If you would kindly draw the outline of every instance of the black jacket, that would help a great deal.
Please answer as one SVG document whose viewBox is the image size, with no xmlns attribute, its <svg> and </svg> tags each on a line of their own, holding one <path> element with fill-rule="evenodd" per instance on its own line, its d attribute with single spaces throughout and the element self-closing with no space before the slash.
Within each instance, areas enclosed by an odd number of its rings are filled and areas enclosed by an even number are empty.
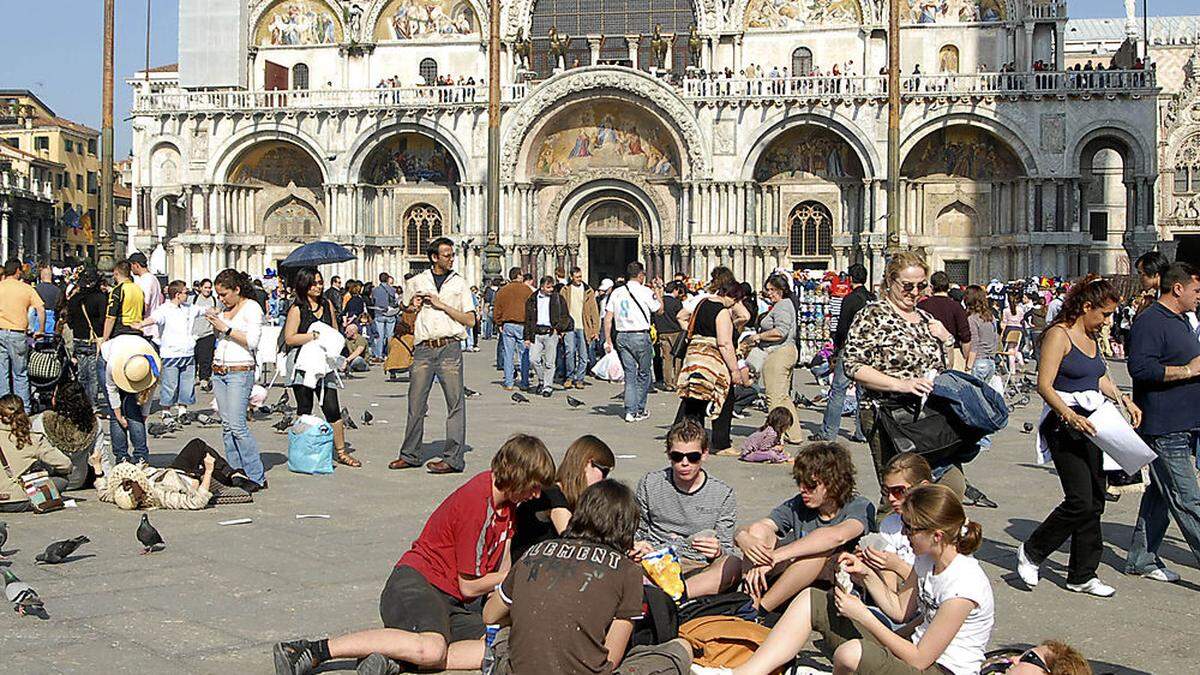
<svg viewBox="0 0 1200 675">
<path fill-rule="evenodd" d="M 845 343 L 851 325 L 857 313 L 866 306 L 869 302 L 874 300 L 874 296 L 865 285 L 853 289 L 842 301 L 840 312 L 836 329 L 833 336 L 834 351 L 840 353 Z"/>
<path fill-rule="evenodd" d="M 564 298 L 557 291 L 549 295 L 550 303 L 550 325 L 557 333 L 562 334 L 573 330 L 573 323 Z M 525 302 L 524 340 L 533 341 L 536 335 L 537 321 L 538 316 L 537 301 L 540 291 L 535 291 Z"/>
</svg>

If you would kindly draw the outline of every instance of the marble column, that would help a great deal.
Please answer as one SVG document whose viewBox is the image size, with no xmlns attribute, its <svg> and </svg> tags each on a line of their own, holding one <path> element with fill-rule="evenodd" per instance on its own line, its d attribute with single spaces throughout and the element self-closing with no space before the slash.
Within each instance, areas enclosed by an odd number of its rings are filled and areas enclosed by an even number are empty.
<svg viewBox="0 0 1200 675">
<path fill-rule="evenodd" d="M 598 65 L 600 61 L 601 48 L 603 37 L 596 35 L 589 35 L 585 38 L 588 44 L 590 56 L 590 65 Z"/>
<path fill-rule="evenodd" d="M 639 56 L 639 49 L 640 35 L 634 34 L 625 36 L 628 48 L 628 57 L 631 63 L 632 68 L 637 69 L 639 68 L 639 64 L 638 60 Z"/>
</svg>

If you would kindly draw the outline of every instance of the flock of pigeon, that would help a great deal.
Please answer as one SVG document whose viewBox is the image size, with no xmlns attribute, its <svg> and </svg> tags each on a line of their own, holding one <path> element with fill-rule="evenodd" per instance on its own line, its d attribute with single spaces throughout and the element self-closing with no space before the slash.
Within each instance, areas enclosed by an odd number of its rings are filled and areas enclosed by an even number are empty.
<svg viewBox="0 0 1200 675">
<path fill-rule="evenodd" d="M 42 619 L 48 619 L 44 604 L 34 588 L 17 577 L 8 567 L 0 571 L 3 577 L 5 597 L 20 616 L 35 616 Z M 91 541 L 87 536 L 82 535 L 74 538 L 51 543 L 35 557 L 35 564 L 48 564 L 55 565 L 70 561 L 71 556 L 83 545 Z M 142 548 L 142 556 L 166 546 L 160 532 L 150 523 L 148 514 L 143 514 L 136 532 L 136 537 Z M 4 548 L 9 536 L 6 522 L 0 522 L 0 560 L 9 560 L 4 554 Z"/>
</svg>

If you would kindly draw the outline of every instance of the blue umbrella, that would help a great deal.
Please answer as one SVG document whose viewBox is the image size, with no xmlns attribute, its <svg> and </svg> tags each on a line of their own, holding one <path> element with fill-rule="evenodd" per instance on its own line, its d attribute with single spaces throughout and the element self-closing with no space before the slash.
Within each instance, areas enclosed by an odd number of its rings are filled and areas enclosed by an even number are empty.
<svg viewBox="0 0 1200 675">
<path fill-rule="evenodd" d="M 318 241 L 302 245 L 294 250 L 288 257 L 279 264 L 280 268 L 316 267 L 320 265 L 344 262 L 355 259 L 357 257 L 340 244 L 326 241 Z"/>
</svg>

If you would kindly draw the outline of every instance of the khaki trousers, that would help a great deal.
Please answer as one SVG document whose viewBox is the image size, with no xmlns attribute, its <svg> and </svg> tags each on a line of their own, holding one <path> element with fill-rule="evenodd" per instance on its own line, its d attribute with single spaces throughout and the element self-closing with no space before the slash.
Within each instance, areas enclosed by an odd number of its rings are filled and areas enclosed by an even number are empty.
<svg viewBox="0 0 1200 675">
<path fill-rule="evenodd" d="M 798 352 L 795 344 L 785 344 L 773 350 L 766 358 L 761 375 L 766 394 L 768 411 L 780 406 L 792 413 L 793 423 L 784 436 L 784 442 L 796 444 L 803 442 L 803 429 L 800 423 L 800 419 L 791 397 L 791 387 L 793 371 L 798 357 Z"/>
</svg>

